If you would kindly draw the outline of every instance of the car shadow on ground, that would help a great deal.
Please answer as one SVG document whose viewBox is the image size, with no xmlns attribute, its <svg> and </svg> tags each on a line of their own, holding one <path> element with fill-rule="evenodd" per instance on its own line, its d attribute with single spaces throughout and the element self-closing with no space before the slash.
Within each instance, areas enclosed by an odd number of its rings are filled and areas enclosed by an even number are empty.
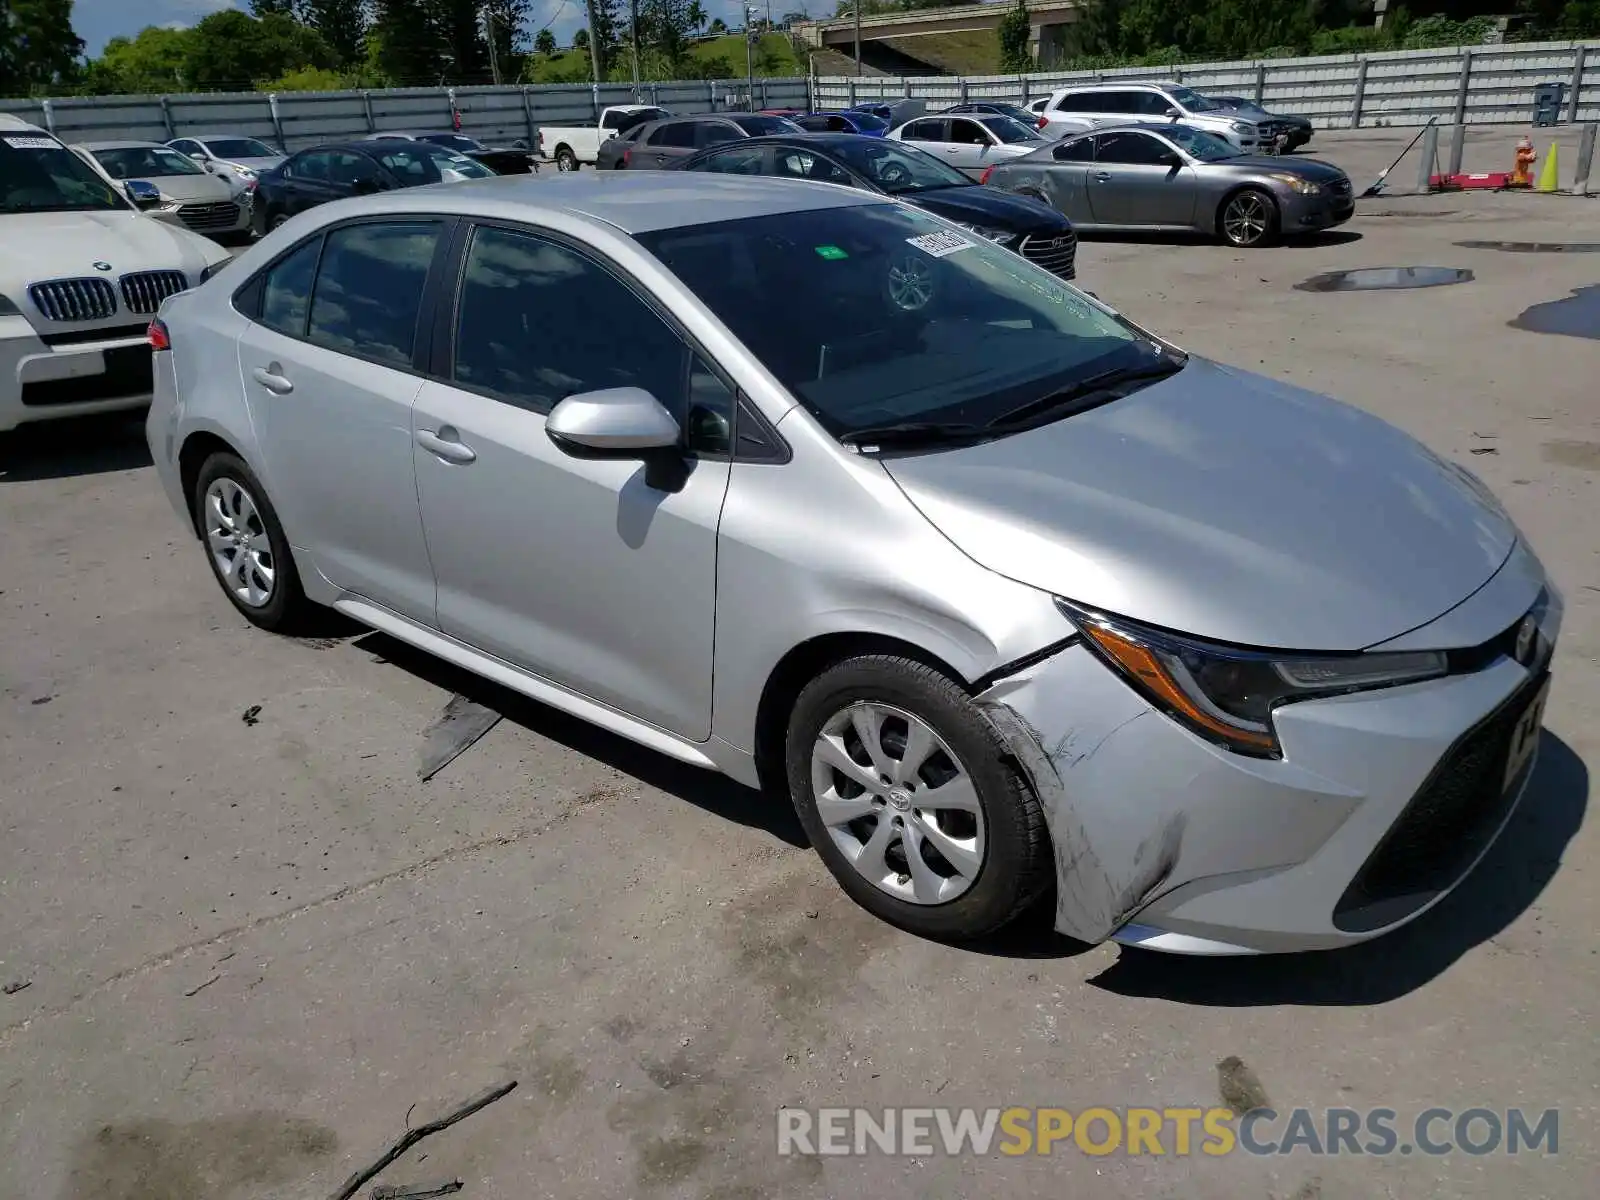
<svg viewBox="0 0 1600 1200">
<path fill-rule="evenodd" d="M 357 648 L 410 673 L 447 692 L 458 694 L 501 714 L 503 718 L 721 818 L 764 831 L 796 848 L 809 848 L 809 842 L 787 798 L 769 796 L 726 777 L 676 761 L 448 663 L 385 634 L 370 631 L 351 643 Z"/>
<path fill-rule="evenodd" d="M 0 436 L 0 484 L 82 476 L 148 467 L 153 463 L 145 438 L 143 412 L 49 421 L 27 425 Z"/>
<path fill-rule="evenodd" d="M 1238 250 L 1221 240 L 1196 233 L 1136 233 L 1110 232 L 1100 233 L 1090 230 L 1079 232 L 1079 242 L 1158 246 L 1163 245 L 1212 245 L 1222 250 Z M 1250 252 L 1268 253 L 1284 250 L 1322 249 L 1351 244 L 1363 239 L 1361 232 L 1340 228 L 1312 234 L 1293 235 Z"/>
<path fill-rule="evenodd" d="M 1276 1005 L 1366 1006 L 1394 1000 L 1426 985 L 1471 950 L 1501 933 L 1533 904 L 1558 870 L 1565 847 L 1583 823 L 1590 781 L 1585 764 L 1564 741 L 1547 731 L 1543 734 L 1539 764 L 1517 811 L 1491 851 L 1451 895 L 1417 920 L 1389 935 L 1349 949 L 1300 954 L 1253 957 L 1193 958 L 1123 948 L 1115 965 L 1088 981 L 1094 986 L 1122 996 L 1157 998 L 1195 1005 L 1233 1007 Z"/>
</svg>

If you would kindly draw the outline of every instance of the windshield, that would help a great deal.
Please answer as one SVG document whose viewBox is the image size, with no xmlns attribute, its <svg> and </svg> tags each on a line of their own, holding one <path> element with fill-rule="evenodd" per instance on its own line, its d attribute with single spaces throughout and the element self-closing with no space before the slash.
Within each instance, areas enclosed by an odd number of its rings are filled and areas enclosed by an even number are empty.
<svg viewBox="0 0 1600 1200">
<path fill-rule="evenodd" d="M 1008 144 L 1045 141 L 1033 126 L 1026 125 L 1008 116 L 998 115 L 979 117 L 982 124 L 999 137 L 1002 142 Z"/>
<path fill-rule="evenodd" d="M 1016 105 L 997 103 L 989 103 L 984 106 L 985 110 L 1010 117 L 1030 126 L 1036 125 L 1037 119 L 1037 114 Z"/>
<path fill-rule="evenodd" d="M 969 238 L 924 212 L 898 205 L 870 203 L 661 230 L 637 236 L 837 438 L 897 423 L 932 421 L 982 424 L 1108 370 L 1154 366 L 1166 359 L 1163 351 L 1043 269 L 981 238 Z M 785 320 L 771 320 L 771 297 L 784 296 Z"/>
<path fill-rule="evenodd" d="M 1168 95 L 1184 109 L 1189 112 L 1219 111 L 1223 106 L 1216 101 L 1184 87 L 1176 87 L 1168 90 Z"/>
<path fill-rule="evenodd" d="M 167 147 L 125 147 L 91 150 L 94 157 L 114 179 L 123 180 L 205 174 L 204 170 L 188 157 Z"/>
<path fill-rule="evenodd" d="M 423 142 L 407 142 L 389 146 L 379 142 L 381 148 L 376 155 L 379 162 L 398 178 L 403 186 L 416 186 L 450 180 L 445 171 L 452 171 L 461 178 L 482 178 L 497 174 L 474 160 L 446 148 Z"/>
<path fill-rule="evenodd" d="M 279 152 L 257 140 L 248 138 L 226 138 L 207 141 L 205 144 L 215 157 L 229 160 L 282 157 Z"/>
<path fill-rule="evenodd" d="M 0 213 L 88 211 L 127 211 L 131 206 L 110 184 L 75 154 L 53 138 L 41 135 L 7 135 L 0 138 Z"/>
<path fill-rule="evenodd" d="M 888 122 L 875 115 L 865 112 L 851 113 L 851 118 L 858 129 L 863 131 L 878 132 L 888 129 Z"/>
<path fill-rule="evenodd" d="M 1172 125 L 1161 128 L 1161 133 L 1195 159 L 1206 162 L 1214 162 L 1239 157 L 1240 151 L 1220 136 L 1184 125 Z"/>
<path fill-rule="evenodd" d="M 449 133 L 445 134 L 425 135 L 421 140 L 426 142 L 461 151 L 472 151 L 484 149 L 481 143 L 470 137 L 461 134 Z"/>
<path fill-rule="evenodd" d="M 794 122 L 782 117 L 756 114 L 735 117 L 735 122 L 748 134 L 753 137 L 804 132 Z"/>
<path fill-rule="evenodd" d="M 1265 115 L 1265 110 L 1258 104 L 1253 101 L 1239 97 L 1227 97 L 1213 97 L 1216 101 L 1224 106 L 1243 112 Z"/>
<path fill-rule="evenodd" d="M 929 154 L 903 143 L 882 139 L 865 140 L 841 139 L 829 148 L 834 155 L 889 195 L 902 195 L 949 187 L 973 185 L 973 181 L 961 172 Z"/>
</svg>

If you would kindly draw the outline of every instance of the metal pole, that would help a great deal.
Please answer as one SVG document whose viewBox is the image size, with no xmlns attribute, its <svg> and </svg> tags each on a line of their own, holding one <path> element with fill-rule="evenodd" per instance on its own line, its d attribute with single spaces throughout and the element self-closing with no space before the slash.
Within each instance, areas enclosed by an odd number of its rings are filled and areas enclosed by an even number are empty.
<svg viewBox="0 0 1600 1200">
<path fill-rule="evenodd" d="M 1437 159 L 1438 127 L 1436 123 L 1431 123 L 1425 128 L 1422 139 L 1422 150 L 1419 158 L 1417 194 L 1427 194 L 1431 192 L 1431 179 Z"/>
<path fill-rule="evenodd" d="M 631 34 L 630 39 L 632 50 L 633 84 L 633 99 L 637 102 L 639 98 L 640 80 L 639 49 L 639 32 L 638 5 L 637 0 L 630 0 L 631 26 Z"/>
<path fill-rule="evenodd" d="M 1574 63 L 1569 90 L 1570 94 L 1568 102 L 1568 123 L 1577 124 L 1579 109 L 1579 97 L 1586 65 L 1586 46 L 1578 45 L 1574 52 Z"/>
<path fill-rule="evenodd" d="M 500 86 L 502 82 L 492 24 L 492 15 L 487 9 L 484 13 L 484 24 L 491 65 L 492 82 L 496 86 Z"/>
<path fill-rule="evenodd" d="M 1457 124 L 1452 127 L 1452 133 L 1448 157 L 1447 175 L 1452 176 L 1460 174 L 1462 168 L 1464 153 L 1465 124 Z"/>
<path fill-rule="evenodd" d="M 1356 129 L 1361 128 L 1362 112 L 1369 60 L 1363 56 L 1359 61 L 1355 85 L 1351 117 L 1351 128 Z"/>
<path fill-rule="evenodd" d="M 1461 55 L 1461 65 L 1454 111 L 1454 120 L 1457 125 L 1465 124 L 1473 53 L 1470 48 L 1463 48 Z"/>
<path fill-rule="evenodd" d="M 1573 190 L 1577 195 L 1584 196 L 1589 194 L 1589 178 L 1593 164 L 1598 126 L 1594 123 L 1589 123 L 1583 127 L 1580 139 Z"/>
<path fill-rule="evenodd" d="M 863 0 L 857 0 L 852 6 L 854 37 L 854 69 L 857 76 L 862 75 L 862 59 L 860 13 L 860 4 Z"/>
<path fill-rule="evenodd" d="M 588 22 L 588 40 L 594 81 L 597 85 L 602 79 L 599 41 L 595 27 L 595 21 L 596 13 L 594 0 L 585 0 Z"/>
<path fill-rule="evenodd" d="M 747 7 L 745 35 L 747 55 L 747 111 L 755 112 L 755 95 L 753 57 L 753 31 L 751 27 L 751 15 L 753 10 Z"/>
</svg>

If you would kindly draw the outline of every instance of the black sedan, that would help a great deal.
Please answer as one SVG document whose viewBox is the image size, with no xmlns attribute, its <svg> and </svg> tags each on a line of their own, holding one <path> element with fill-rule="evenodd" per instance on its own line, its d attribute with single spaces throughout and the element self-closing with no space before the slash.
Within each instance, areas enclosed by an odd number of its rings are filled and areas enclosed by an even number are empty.
<svg viewBox="0 0 1600 1200">
<path fill-rule="evenodd" d="M 806 179 L 878 192 L 926 210 L 1011 249 L 1067 280 L 1075 278 L 1076 236 L 1069 220 L 1045 203 L 977 184 L 961 172 L 914 146 L 875 136 L 823 133 L 764 137 L 708 148 L 683 161 L 678 169 Z"/>
<path fill-rule="evenodd" d="M 416 140 L 444 147 L 471 158 L 499 174 L 527 174 L 536 172 L 536 159 L 525 144 L 515 144 L 510 147 L 490 147 L 470 136 L 455 132 L 410 134 Z"/>
<path fill-rule="evenodd" d="M 1209 98 L 1245 114 L 1253 120 L 1272 120 L 1285 130 L 1284 152 L 1292 152 L 1310 141 L 1314 132 L 1313 122 L 1303 115 L 1270 113 L 1254 100 L 1245 97 L 1213 95 Z"/>
<path fill-rule="evenodd" d="M 302 211 L 333 200 L 415 186 L 493 176 L 497 173 L 471 158 L 441 146 L 414 140 L 387 139 L 321 146 L 301 151 L 259 176 L 253 206 L 254 232 L 263 235 Z"/>
</svg>

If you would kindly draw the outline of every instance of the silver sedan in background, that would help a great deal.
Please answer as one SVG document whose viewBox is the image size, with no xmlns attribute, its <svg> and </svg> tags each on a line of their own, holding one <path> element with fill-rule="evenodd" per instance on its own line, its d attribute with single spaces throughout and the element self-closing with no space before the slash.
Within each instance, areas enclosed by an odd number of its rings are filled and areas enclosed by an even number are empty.
<svg viewBox="0 0 1600 1200">
<path fill-rule="evenodd" d="M 494 178 L 328 203 L 301 214 L 193 290 L 168 299 L 153 329 L 155 397 L 146 429 L 158 476 L 232 606 L 257 626 L 287 631 L 319 604 L 680 761 L 722 771 L 794 804 L 815 848 L 849 894 L 870 911 L 920 934 L 963 939 L 998 928 L 1053 890 L 1056 928 L 1079 939 L 1202 953 L 1312 949 L 1363 941 L 1416 917 L 1462 880 L 1504 826 L 1531 772 L 1563 604 L 1510 518 L 1476 478 L 1365 411 L 1186 353 L 999 245 L 889 197 L 824 183 L 685 172 Z"/>
<path fill-rule="evenodd" d="M 976 179 L 992 166 L 1029 153 L 1049 144 L 1037 129 L 1003 114 L 940 114 L 911 121 L 889 132 L 886 137 L 912 143 Z"/>
<path fill-rule="evenodd" d="M 992 186 L 1041 199 L 1065 213 L 1079 231 L 1188 231 L 1218 237 L 1240 248 L 1266 245 L 1282 237 L 1312 234 L 1339 225 L 1354 215 L 1351 181 L 1340 168 L 1317 160 L 1245 155 L 1221 137 L 1178 123 L 1134 123 L 1068 136 L 1017 159 L 998 164 L 982 180 Z"/>
</svg>

